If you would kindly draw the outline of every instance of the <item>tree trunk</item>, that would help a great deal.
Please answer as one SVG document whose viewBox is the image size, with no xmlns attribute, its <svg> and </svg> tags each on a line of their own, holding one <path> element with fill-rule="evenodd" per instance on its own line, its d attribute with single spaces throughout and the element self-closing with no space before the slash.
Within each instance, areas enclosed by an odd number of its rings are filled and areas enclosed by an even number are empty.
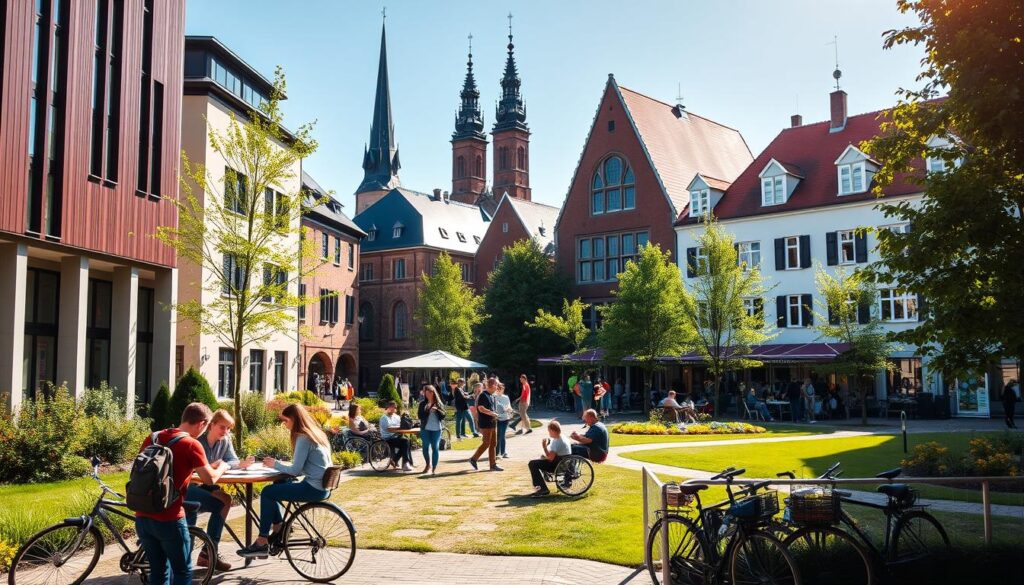
<svg viewBox="0 0 1024 585">
<path fill-rule="evenodd" d="M 234 429 L 234 444 L 236 449 L 241 449 L 243 437 L 240 394 L 241 378 L 241 348 L 236 346 L 235 352 L 233 384 L 234 408 L 233 416 L 236 422 Z"/>
<path fill-rule="evenodd" d="M 861 406 L 861 425 L 866 427 L 868 425 L 867 418 L 867 412 L 866 399 L 867 389 L 866 387 L 862 388 L 859 379 L 859 375 L 855 375 L 853 378 L 853 382 L 855 385 L 856 393 L 860 400 Z"/>
<path fill-rule="evenodd" d="M 643 410 L 645 416 L 649 416 L 651 408 L 651 396 L 652 370 L 646 367 L 643 368 L 644 376 L 643 401 Z"/>
</svg>

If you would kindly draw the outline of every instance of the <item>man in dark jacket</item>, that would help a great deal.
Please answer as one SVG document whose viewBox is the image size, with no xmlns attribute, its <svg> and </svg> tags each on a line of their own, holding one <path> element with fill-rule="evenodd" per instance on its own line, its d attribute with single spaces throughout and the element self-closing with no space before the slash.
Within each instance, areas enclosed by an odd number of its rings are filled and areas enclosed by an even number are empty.
<svg viewBox="0 0 1024 585">
<path fill-rule="evenodd" d="M 802 398 L 801 386 L 799 382 L 796 378 L 792 378 L 786 389 L 787 397 L 790 403 L 792 418 L 794 422 L 799 422 L 803 420 L 804 416 L 804 404 Z"/>
<path fill-rule="evenodd" d="M 471 412 L 469 410 L 469 404 L 472 399 L 465 387 L 465 381 L 462 377 L 456 381 L 453 393 L 456 413 L 455 428 L 456 438 L 467 438 L 465 427 L 467 420 L 473 437 L 479 437 Z"/>
</svg>

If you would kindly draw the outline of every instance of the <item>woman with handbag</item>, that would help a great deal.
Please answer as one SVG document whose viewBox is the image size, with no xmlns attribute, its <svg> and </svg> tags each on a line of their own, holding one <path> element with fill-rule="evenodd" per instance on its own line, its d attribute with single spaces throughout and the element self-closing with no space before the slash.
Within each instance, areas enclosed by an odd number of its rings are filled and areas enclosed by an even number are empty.
<svg viewBox="0 0 1024 585">
<path fill-rule="evenodd" d="M 418 415 L 420 423 L 420 435 L 425 466 L 422 472 L 436 474 L 436 469 L 439 461 L 441 437 L 446 411 L 444 404 L 435 385 L 426 385 L 423 390 L 423 397 L 419 404 Z"/>
</svg>

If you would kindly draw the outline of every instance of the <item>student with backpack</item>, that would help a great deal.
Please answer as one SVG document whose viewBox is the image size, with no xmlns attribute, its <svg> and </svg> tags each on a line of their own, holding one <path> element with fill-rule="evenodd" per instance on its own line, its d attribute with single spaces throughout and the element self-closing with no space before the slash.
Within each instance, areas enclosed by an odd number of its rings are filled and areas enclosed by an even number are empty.
<svg viewBox="0 0 1024 585">
<path fill-rule="evenodd" d="M 229 467 L 223 460 L 211 465 L 208 461 L 202 446 L 196 439 L 206 430 L 212 417 L 209 407 L 201 403 L 191 403 L 184 409 L 179 427 L 154 433 L 144 441 L 140 452 L 134 461 L 126 491 L 127 506 L 136 514 L 136 531 L 150 564 L 149 583 L 153 585 L 192 585 L 191 542 L 183 505 L 193 470 L 206 485 L 214 485 Z"/>
</svg>

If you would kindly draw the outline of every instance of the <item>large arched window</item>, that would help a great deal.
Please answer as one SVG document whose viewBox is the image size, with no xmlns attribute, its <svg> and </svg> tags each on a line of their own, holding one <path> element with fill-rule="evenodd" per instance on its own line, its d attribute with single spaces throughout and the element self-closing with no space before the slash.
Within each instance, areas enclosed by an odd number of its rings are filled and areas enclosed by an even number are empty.
<svg viewBox="0 0 1024 585">
<path fill-rule="evenodd" d="M 519 146 L 517 152 L 518 169 L 522 170 L 526 170 L 526 152 L 525 147 Z"/>
<path fill-rule="evenodd" d="M 616 212 L 635 208 L 635 181 L 634 174 L 628 162 L 621 157 L 613 155 L 603 161 L 593 175 L 592 184 L 591 211 L 593 215 Z"/>
<path fill-rule="evenodd" d="M 360 327 L 359 330 L 359 340 L 372 340 L 374 335 L 374 312 L 372 304 L 365 302 L 360 305 L 359 318 Z"/>
<path fill-rule="evenodd" d="M 510 166 L 509 155 L 509 151 L 507 147 L 500 147 L 498 150 L 498 157 L 499 159 L 498 164 L 499 170 L 508 170 Z"/>
<path fill-rule="evenodd" d="M 405 302 L 398 301 L 394 306 L 392 310 L 392 328 L 393 338 L 397 340 L 404 339 L 407 337 L 407 312 Z"/>
<path fill-rule="evenodd" d="M 481 155 L 477 155 L 475 162 L 475 171 L 474 176 L 480 178 L 484 177 L 483 167 L 483 163 Z"/>
<path fill-rule="evenodd" d="M 456 178 L 463 178 L 466 176 L 465 159 L 461 155 L 457 157 L 456 164 Z"/>
</svg>

